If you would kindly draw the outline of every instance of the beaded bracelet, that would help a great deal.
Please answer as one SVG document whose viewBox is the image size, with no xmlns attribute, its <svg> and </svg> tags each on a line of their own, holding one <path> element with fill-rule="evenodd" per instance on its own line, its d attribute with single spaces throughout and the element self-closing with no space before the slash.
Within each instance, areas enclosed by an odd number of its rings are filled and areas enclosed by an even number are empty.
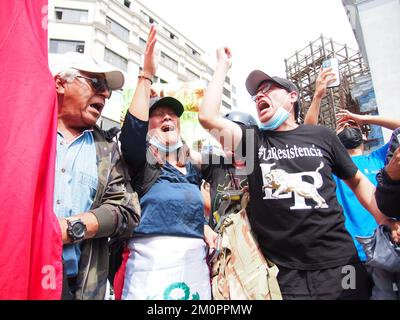
<svg viewBox="0 0 400 320">
<path fill-rule="evenodd" d="M 152 86 L 153 82 L 151 78 L 141 75 L 139 75 L 138 78 L 141 79 L 142 78 L 147 80 L 150 81 L 150 82 Z"/>
</svg>

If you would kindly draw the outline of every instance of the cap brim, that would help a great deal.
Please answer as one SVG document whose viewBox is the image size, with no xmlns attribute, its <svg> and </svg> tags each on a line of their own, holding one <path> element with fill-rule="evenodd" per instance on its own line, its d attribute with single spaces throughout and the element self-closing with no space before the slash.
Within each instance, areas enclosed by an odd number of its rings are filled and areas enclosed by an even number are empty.
<svg viewBox="0 0 400 320">
<path fill-rule="evenodd" d="M 106 79 L 107 83 L 112 90 L 117 90 L 122 88 L 124 84 L 124 76 L 122 72 L 116 69 L 102 68 L 96 68 L 80 67 L 74 66 L 73 68 L 78 70 L 95 74 L 104 74 Z"/>
<path fill-rule="evenodd" d="M 265 81 L 271 81 L 275 83 L 277 82 L 271 77 L 263 72 L 259 70 L 253 70 L 248 76 L 245 83 L 247 90 L 251 96 L 255 95 L 257 92 L 257 90 L 261 83 Z"/>
<path fill-rule="evenodd" d="M 179 118 L 183 114 L 184 110 L 184 108 L 181 102 L 178 100 L 172 97 L 163 97 L 153 104 L 150 108 L 150 113 L 156 108 L 160 106 L 163 106 L 171 108 Z"/>
</svg>

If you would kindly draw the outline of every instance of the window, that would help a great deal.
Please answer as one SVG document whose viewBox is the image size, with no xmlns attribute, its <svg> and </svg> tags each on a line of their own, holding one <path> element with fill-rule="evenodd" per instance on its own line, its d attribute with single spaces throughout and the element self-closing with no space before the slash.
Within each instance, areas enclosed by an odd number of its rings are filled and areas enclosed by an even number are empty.
<svg viewBox="0 0 400 320">
<path fill-rule="evenodd" d="M 141 38 L 139 38 L 139 47 L 144 50 L 145 50 L 147 42 L 145 42 L 147 41 Z"/>
<path fill-rule="evenodd" d="M 164 33 L 171 39 L 175 41 L 178 41 L 178 37 L 174 34 L 164 27 L 163 26 Z"/>
<path fill-rule="evenodd" d="M 232 85 L 232 91 L 235 95 L 236 93 L 236 87 Z"/>
<path fill-rule="evenodd" d="M 125 41 L 129 41 L 129 30 L 118 23 L 112 19 L 108 17 L 106 17 L 106 25 L 110 27 L 110 30 L 120 38 Z"/>
<path fill-rule="evenodd" d="M 165 52 L 161 52 L 160 64 L 161 63 L 162 63 L 166 66 L 173 70 L 174 71 L 178 71 L 178 62 L 164 53 Z"/>
<path fill-rule="evenodd" d="M 188 81 L 195 80 L 199 80 L 200 78 L 201 77 L 192 71 L 190 69 L 186 68 L 186 73 L 188 80 Z"/>
<path fill-rule="evenodd" d="M 230 109 L 231 109 L 231 104 L 230 106 L 227 102 L 223 101 L 222 100 L 222 105 L 227 108 Z"/>
<path fill-rule="evenodd" d="M 117 68 L 127 72 L 128 66 L 128 60 L 125 58 L 106 48 L 105 49 L 104 60 Z"/>
<path fill-rule="evenodd" d="M 237 105 L 237 100 L 236 99 L 232 99 L 232 103 L 235 108 Z"/>
<path fill-rule="evenodd" d="M 156 20 L 155 20 L 150 16 L 143 11 L 141 11 L 141 14 L 144 18 L 146 20 L 151 24 L 156 23 L 154 24 L 158 24 Z"/>
<path fill-rule="evenodd" d="M 225 82 L 228 84 L 230 84 L 230 78 L 227 76 L 226 75 Z"/>
<path fill-rule="evenodd" d="M 62 54 L 70 51 L 75 52 L 84 53 L 85 42 L 83 41 L 60 40 L 55 39 L 50 39 L 50 43 L 49 50 L 50 53 L 55 53 Z"/>
<path fill-rule="evenodd" d="M 231 92 L 225 88 L 223 88 L 223 94 L 229 98 L 231 98 Z"/>
<path fill-rule="evenodd" d="M 214 70 L 208 66 L 206 68 L 207 73 L 212 76 L 214 72 Z"/>
<path fill-rule="evenodd" d="M 88 10 L 71 9 L 65 8 L 55 8 L 55 12 L 56 20 L 58 21 L 75 23 L 80 22 L 88 22 Z"/>
<path fill-rule="evenodd" d="M 130 8 L 131 2 L 128 0 L 124 0 L 124 5 L 128 8 Z"/>
<path fill-rule="evenodd" d="M 201 57 L 200 53 L 190 46 L 191 45 L 186 44 L 187 51 L 192 55 L 197 57 Z"/>
</svg>

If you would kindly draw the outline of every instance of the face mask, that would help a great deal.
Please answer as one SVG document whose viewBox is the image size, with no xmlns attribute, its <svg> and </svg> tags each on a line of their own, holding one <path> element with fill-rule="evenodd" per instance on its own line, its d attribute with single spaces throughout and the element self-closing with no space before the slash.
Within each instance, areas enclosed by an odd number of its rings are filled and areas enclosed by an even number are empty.
<svg viewBox="0 0 400 320">
<path fill-rule="evenodd" d="M 266 122 L 261 123 L 259 127 L 263 130 L 269 130 L 271 131 L 276 129 L 283 123 L 287 120 L 289 116 L 289 112 L 284 109 L 283 107 L 279 107 L 276 111 L 274 115 Z"/>
<path fill-rule="evenodd" d="M 267 130 L 272 131 L 278 128 L 279 127 L 288 119 L 293 106 L 291 107 L 290 111 L 288 111 L 281 106 L 276 111 L 272 117 L 267 121 L 260 124 L 259 127 L 262 130 Z M 286 100 L 291 97 L 287 96 Z M 272 106 L 272 101 L 271 104 Z"/>
<path fill-rule="evenodd" d="M 361 145 L 363 141 L 362 133 L 359 129 L 346 127 L 343 131 L 338 134 L 338 137 L 342 143 L 346 148 L 347 149 L 354 149 Z"/>
<path fill-rule="evenodd" d="M 154 136 L 149 140 L 149 143 L 154 146 L 160 151 L 166 153 L 170 153 L 175 151 L 181 147 L 184 146 L 180 138 L 176 144 L 167 146 L 162 143 Z"/>
</svg>

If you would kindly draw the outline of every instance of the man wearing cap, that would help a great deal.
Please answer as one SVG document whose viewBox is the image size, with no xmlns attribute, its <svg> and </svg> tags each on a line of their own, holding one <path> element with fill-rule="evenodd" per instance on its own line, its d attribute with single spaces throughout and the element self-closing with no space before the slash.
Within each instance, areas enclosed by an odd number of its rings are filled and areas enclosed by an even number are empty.
<svg viewBox="0 0 400 320">
<path fill-rule="evenodd" d="M 106 100 L 110 98 L 112 91 L 121 88 L 124 82 L 123 74 L 119 71 L 102 67 L 93 59 L 80 53 L 70 52 L 63 56 L 62 64 L 53 69 L 56 90 L 58 95 L 58 123 L 54 209 L 60 223 L 63 240 L 63 258 L 64 274 L 62 299 L 104 299 L 108 270 L 108 237 L 120 236 L 128 238 L 139 221 L 140 211 L 136 194 L 125 183 L 124 169 L 116 143 L 106 138 L 105 132 L 95 125 L 104 107 Z"/>
<path fill-rule="evenodd" d="M 149 33 L 142 71 L 139 76 L 132 102 L 125 118 L 120 137 L 122 151 L 129 166 L 133 186 L 139 195 L 142 212 L 142 218 L 132 240 L 128 242 L 129 258 L 124 260 L 122 270 L 126 270 L 123 277 L 123 288 L 121 294 L 123 299 L 193 300 L 210 299 L 211 295 L 209 270 L 206 261 L 207 248 L 204 240 L 205 224 L 203 199 L 200 190 L 201 178 L 199 172 L 189 160 L 189 150 L 180 137 L 180 117 L 184 111 L 183 105 L 173 97 L 158 97 L 150 98 L 152 78 L 156 71 L 154 48 L 156 41 L 156 28 L 152 26 Z"/>
<path fill-rule="evenodd" d="M 231 51 L 227 48 L 219 48 L 217 52 L 217 65 L 213 78 L 208 87 L 199 115 L 199 119 L 202 125 L 213 132 L 224 130 L 224 139 L 229 134 L 235 145 L 239 147 L 241 140 L 245 145 L 254 145 L 254 153 L 246 153 L 246 162 L 253 161 L 254 169 L 248 173 L 251 205 L 249 215 L 251 226 L 258 238 L 260 247 L 264 255 L 278 265 L 279 269 L 278 279 L 284 299 L 369 299 L 370 288 L 366 287 L 367 274 L 359 259 L 351 237 L 344 227 L 344 216 L 335 196 L 335 186 L 332 173 L 345 180 L 363 205 L 372 213 L 379 223 L 386 222 L 395 228 L 395 224 L 388 219 L 379 211 L 373 198 L 374 186 L 358 171 L 334 132 L 322 126 L 313 126 L 301 125 L 296 122 L 300 110 L 297 87 L 285 78 L 271 77 L 259 70 L 252 71 L 246 81 L 246 87 L 255 102 L 260 123 L 259 127 L 250 127 L 240 126 L 219 116 L 219 110 L 224 79 L 231 65 Z M 247 140 L 248 133 L 251 129 L 253 133 Z M 398 233 L 392 232 L 398 241 Z"/>
</svg>

